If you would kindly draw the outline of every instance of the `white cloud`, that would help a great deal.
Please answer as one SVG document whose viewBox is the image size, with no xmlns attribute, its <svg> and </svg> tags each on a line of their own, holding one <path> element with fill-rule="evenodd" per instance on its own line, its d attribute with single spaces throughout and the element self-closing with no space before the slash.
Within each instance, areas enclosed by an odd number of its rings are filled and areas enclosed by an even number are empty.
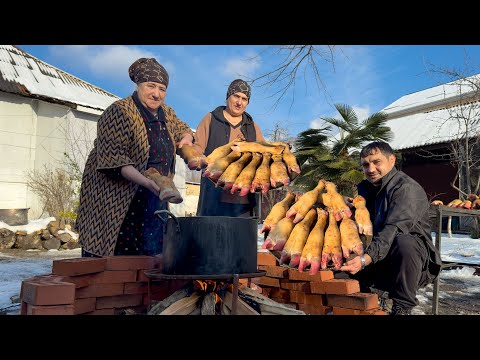
<svg viewBox="0 0 480 360">
<path fill-rule="evenodd" d="M 174 67 L 173 62 L 162 63 L 161 59 L 153 53 L 145 50 L 139 47 L 120 45 L 97 46 L 81 45 L 67 45 L 65 46 L 51 46 L 49 49 L 52 55 L 57 57 L 61 57 L 78 67 L 86 67 L 88 71 L 94 74 L 100 78 L 108 79 L 127 79 L 128 67 L 136 60 L 143 57 L 150 58 L 154 57 L 166 68 L 168 72 L 173 71 Z"/>
<path fill-rule="evenodd" d="M 353 109 L 355 112 L 359 121 L 362 121 L 368 118 L 371 114 L 370 108 L 369 106 L 365 107 L 353 106 Z"/>
<path fill-rule="evenodd" d="M 318 129 L 324 127 L 327 123 L 323 120 L 319 118 L 320 119 L 315 119 L 311 121 L 309 127 L 313 129 Z"/>
<path fill-rule="evenodd" d="M 248 79 L 253 77 L 253 75 L 257 69 L 261 66 L 261 57 L 257 54 L 252 51 L 249 51 L 242 57 L 228 59 L 225 64 L 223 68 L 223 73 L 228 76 L 231 77 Z"/>
</svg>

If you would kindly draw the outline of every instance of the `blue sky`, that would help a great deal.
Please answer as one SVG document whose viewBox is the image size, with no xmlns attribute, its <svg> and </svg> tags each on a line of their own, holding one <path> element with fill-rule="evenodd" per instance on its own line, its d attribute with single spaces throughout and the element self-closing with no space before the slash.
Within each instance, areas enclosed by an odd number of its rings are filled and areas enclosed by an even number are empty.
<svg viewBox="0 0 480 360">
<path fill-rule="evenodd" d="M 464 68 L 465 53 L 476 63 L 480 63 L 480 45 L 343 45 L 336 47 L 333 67 L 331 63 L 318 63 L 327 93 L 318 88 L 313 80 L 313 74 L 300 72 L 296 84 L 277 107 L 273 108 L 276 99 L 273 88 L 253 87 L 251 101 L 247 108 L 266 136 L 278 124 L 294 136 L 302 131 L 322 124 L 321 117 L 338 117 L 333 104 L 344 103 L 354 107 L 359 118 L 363 119 L 375 112 L 380 111 L 404 95 L 438 85 L 438 81 L 427 70 L 427 63 L 442 67 Z M 130 96 L 135 86 L 128 76 L 128 66 L 139 57 L 154 57 L 169 71 L 170 81 L 167 93 L 166 103 L 173 107 L 179 117 L 194 129 L 206 113 L 221 105 L 225 105 L 225 97 L 228 85 L 235 78 L 254 78 L 274 68 L 281 59 L 263 51 L 267 46 L 253 45 L 90 45 L 18 45 L 23 50 L 48 63 L 120 97 Z"/>
</svg>

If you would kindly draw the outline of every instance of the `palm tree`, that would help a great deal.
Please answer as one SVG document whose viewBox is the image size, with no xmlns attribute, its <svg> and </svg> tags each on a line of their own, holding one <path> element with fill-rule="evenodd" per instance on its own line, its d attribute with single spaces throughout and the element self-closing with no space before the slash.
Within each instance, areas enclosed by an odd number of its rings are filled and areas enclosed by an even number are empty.
<svg viewBox="0 0 480 360">
<path fill-rule="evenodd" d="M 356 185 L 365 178 L 359 164 L 359 153 L 362 146 L 369 142 L 380 140 L 389 142 L 393 135 L 389 127 L 385 125 L 387 120 L 387 114 L 379 111 L 360 122 L 353 108 L 345 104 L 334 104 L 341 117 L 340 119 L 332 118 L 320 118 L 330 125 L 317 129 L 309 129 L 300 133 L 295 143 L 296 149 L 295 154 L 302 167 L 302 172 L 295 181 L 295 185 L 308 191 L 317 185 L 319 179 L 323 178 L 336 184 L 339 192 L 348 196 L 353 196 L 356 192 Z M 336 127 L 340 131 L 332 136 L 332 126 Z"/>
</svg>

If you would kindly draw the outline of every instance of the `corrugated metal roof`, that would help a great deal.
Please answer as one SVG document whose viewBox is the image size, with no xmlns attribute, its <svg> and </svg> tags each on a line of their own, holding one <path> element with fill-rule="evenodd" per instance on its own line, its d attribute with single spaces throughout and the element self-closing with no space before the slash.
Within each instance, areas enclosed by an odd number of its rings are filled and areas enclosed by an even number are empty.
<svg viewBox="0 0 480 360">
<path fill-rule="evenodd" d="M 460 111 L 458 109 L 443 109 L 430 112 L 426 112 L 409 115 L 387 121 L 387 126 L 389 126 L 394 135 L 393 140 L 389 142 L 393 149 L 399 150 L 446 142 L 463 137 L 465 133 L 465 125 L 460 119 L 455 119 L 453 112 Z M 475 128 L 470 128 L 471 134 L 480 131 L 480 124 L 477 124 Z M 480 111 L 478 102 L 476 111 Z"/>
<path fill-rule="evenodd" d="M 480 73 L 464 80 L 451 82 L 406 95 L 403 96 L 383 109 L 382 111 L 388 114 L 389 118 L 393 118 L 430 109 L 444 105 L 451 104 L 461 99 L 471 98 L 471 97 L 476 95 L 476 91 L 472 89 L 470 82 L 480 83 Z"/>
<path fill-rule="evenodd" d="M 0 45 L 0 91 L 18 94 L 30 97 L 44 99 L 45 101 L 60 102 L 75 104 L 102 111 L 112 103 L 120 98 L 96 86 L 90 84 L 80 79 L 50 65 L 34 57 L 20 49 L 11 45 Z"/>
<path fill-rule="evenodd" d="M 474 110 L 477 118 L 480 111 L 480 104 L 477 93 L 472 88 L 468 81 L 480 83 L 480 73 L 460 82 L 452 82 L 407 95 L 403 96 L 381 111 L 388 114 L 387 126 L 391 127 L 394 137 L 390 144 L 394 150 L 399 150 L 413 148 L 446 142 L 463 137 L 465 133 L 465 124 L 454 117 L 466 109 Z M 468 129 L 472 136 L 480 131 L 478 123 L 475 128 Z M 459 103 L 464 104 L 470 103 L 459 107 Z"/>
</svg>

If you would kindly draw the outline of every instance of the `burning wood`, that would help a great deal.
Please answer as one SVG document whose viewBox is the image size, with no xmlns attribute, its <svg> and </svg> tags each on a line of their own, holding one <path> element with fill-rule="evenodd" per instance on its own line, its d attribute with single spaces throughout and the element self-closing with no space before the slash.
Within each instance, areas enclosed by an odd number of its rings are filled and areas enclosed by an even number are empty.
<svg viewBox="0 0 480 360">
<path fill-rule="evenodd" d="M 148 313 L 150 315 L 260 315 L 306 315 L 303 311 L 297 310 L 283 304 L 278 303 L 250 288 L 246 286 L 242 286 L 238 289 L 238 293 L 235 312 L 232 310 L 234 306 L 233 284 L 224 282 L 218 282 L 211 280 L 194 280 L 185 287 L 177 291 L 167 298 L 154 305 Z"/>
</svg>

